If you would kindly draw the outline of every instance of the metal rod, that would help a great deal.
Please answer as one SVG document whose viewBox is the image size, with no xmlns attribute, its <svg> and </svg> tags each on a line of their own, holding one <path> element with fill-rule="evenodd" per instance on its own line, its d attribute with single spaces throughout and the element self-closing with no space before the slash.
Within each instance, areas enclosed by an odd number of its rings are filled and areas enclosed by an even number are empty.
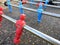
<svg viewBox="0 0 60 45">
<path fill-rule="evenodd" d="M 60 2 L 53 1 L 53 3 L 55 3 L 59 4 Z M 33 0 L 36 1 L 41 1 L 39 0 Z M 43 2 L 45 2 L 44 0 Z"/>
<path fill-rule="evenodd" d="M 51 5 L 43 4 L 48 7 L 60 8 L 60 6 Z"/>
<path fill-rule="evenodd" d="M 51 5 L 43 4 L 48 7 L 60 8 L 60 6 Z M 27 3 L 36 4 L 38 3 L 30 2 L 27 1 Z"/>
<path fill-rule="evenodd" d="M 52 2 L 55 3 L 60 4 L 60 2 L 54 2 L 56 1 Z"/>
<path fill-rule="evenodd" d="M 2 17 L 3 17 L 14 23 L 16 23 L 16 20 L 10 17 L 3 14 Z"/>
<path fill-rule="evenodd" d="M 60 18 L 60 14 L 53 13 L 44 11 L 41 13 L 46 14 L 49 16 L 57 17 Z M 25 7 L 23 7 L 23 9 L 35 12 L 37 12 L 37 10 Z M 11 4 L 9 4 L 15 7 L 19 8 L 19 6 Z M 33 2 L 32 4 L 34 4 Z M 50 6 L 49 4 L 48 6 Z M 30 1 L 30 3 L 31 3 L 31 2 Z M 36 3 L 35 2 L 35 4 L 36 4 Z M 53 7 L 53 6 L 52 5 L 52 7 Z"/>
<path fill-rule="evenodd" d="M 43 4 L 48 7 L 60 8 L 60 6 L 51 5 Z M 31 2 L 27 1 L 27 3 L 36 5 L 38 3 L 34 2 Z M 19 0 L 19 2 L 20 2 L 20 1 Z M 19 4 L 19 3 L 18 2 L 18 4 Z"/>
<path fill-rule="evenodd" d="M 42 38 L 47 41 L 55 45 L 60 45 L 60 41 L 56 39 L 54 39 L 54 38 L 47 35 L 31 27 L 27 25 L 25 25 L 24 28 L 29 31 L 38 36 L 41 38 Z M 2 15 L 2 16 L 10 21 L 13 21 L 11 22 L 16 23 L 17 20 L 14 19 L 8 16 L 4 15 Z"/>
<path fill-rule="evenodd" d="M 41 13 L 46 14 L 49 16 L 51 16 L 60 18 L 60 14 L 57 14 L 49 12 L 44 11 Z M 37 10 L 29 8 L 23 7 L 23 9 L 35 12 L 37 12 Z M 19 8 L 19 6 L 10 4 L 13 6 Z"/>
<path fill-rule="evenodd" d="M 35 29 L 30 27 L 30 26 L 25 25 L 25 27 L 24 28 L 36 35 L 40 37 L 41 38 L 42 38 L 47 41 L 53 44 L 54 42 L 54 45 L 60 45 L 60 41 L 57 40 L 41 32 Z"/>
</svg>

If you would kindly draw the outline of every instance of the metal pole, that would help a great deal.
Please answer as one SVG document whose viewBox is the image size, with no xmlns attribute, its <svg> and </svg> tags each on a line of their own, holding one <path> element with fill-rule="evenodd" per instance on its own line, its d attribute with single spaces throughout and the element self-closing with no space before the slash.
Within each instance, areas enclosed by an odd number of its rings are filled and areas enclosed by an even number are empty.
<svg viewBox="0 0 60 45">
<path fill-rule="evenodd" d="M 57 17 L 60 18 L 60 14 L 51 13 L 49 12 L 44 11 L 41 13 L 46 14 L 49 16 Z M 29 8 L 23 7 L 23 9 L 35 12 L 37 12 L 37 10 Z M 19 8 L 19 6 L 10 4 L 13 6 Z"/>
<path fill-rule="evenodd" d="M 60 8 L 60 6 L 51 5 L 43 4 L 48 7 Z M 27 1 L 27 3 L 36 4 L 38 3 L 30 2 Z"/>
<path fill-rule="evenodd" d="M 41 32 L 37 30 L 26 25 L 25 26 L 24 28 L 36 35 L 40 37 L 41 38 L 42 38 L 47 41 L 55 45 L 60 45 L 60 41 L 57 40 Z"/>
<path fill-rule="evenodd" d="M 43 4 L 48 7 L 60 8 L 60 6 L 51 5 Z"/>
<path fill-rule="evenodd" d="M 53 44 L 54 45 L 60 45 L 60 41 L 49 36 L 33 28 L 27 25 L 25 25 L 24 28 L 29 31 L 38 36 L 41 38 L 42 38 L 47 41 Z M 14 19 L 8 16 L 4 15 L 2 15 L 2 16 L 10 21 L 13 21 L 11 22 L 16 23 L 17 20 Z"/>
<path fill-rule="evenodd" d="M 41 13 L 46 14 L 49 16 L 57 17 L 60 18 L 60 14 L 53 13 L 44 11 Z M 37 10 L 25 7 L 23 7 L 23 9 L 35 12 L 37 12 Z M 11 4 L 9 4 L 15 7 L 19 8 L 19 6 Z M 35 4 L 37 3 L 33 3 L 31 2 L 29 3 Z M 49 4 L 48 6 L 50 6 Z M 52 5 L 52 7 L 53 7 L 53 6 Z M 57 7 L 58 7 L 58 6 L 57 5 Z M 60 9 L 60 6 L 59 7 Z"/>
<path fill-rule="evenodd" d="M 54 2 L 56 1 L 52 2 L 55 3 L 60 4 L 60 2 Z"/>
<path fill-rule="evenodd" d="M 60 2 L 53 1 L 53 3 L 55 3 L 59 4 Z M 33 0 L 36 1 L 41 1 L 39 0 Z M 43 2 L 45 2 L 44 0 Z"/>
<path fill-rule="evenodd" d="M 43 4 L 48 7 L 60 8 L 60 6 L 51 5 Z M 38 3 L 30 2 L 27 1 L 27 3 L 36 4 Z"/>
<path fill-rule="evenodd" d="M 48 7 L 60 8 L 60 6 L 51 5 L 43 4 Z M 28 4 L 32 4 L 36 5 L 38 3 L 34 2 L 31 2 L 27 1 Z M 19 0 L 19 2 L 20 2 L 20 1 Z M 18 2 L 18 4 L 19 4 L 19 3 Z"/>
<path fill-rule="evenodd" d="M 14 23 L 16 23 L 16 20 L 8 16 L 4 15 L 1 16 L 3 17 Z"/>
</svg>

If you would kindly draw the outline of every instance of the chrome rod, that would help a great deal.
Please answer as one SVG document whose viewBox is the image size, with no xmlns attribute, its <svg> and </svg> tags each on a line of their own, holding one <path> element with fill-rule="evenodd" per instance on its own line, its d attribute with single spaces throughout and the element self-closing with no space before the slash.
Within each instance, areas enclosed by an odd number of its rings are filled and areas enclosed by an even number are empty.
<svg viewBox="0 0 60 45">
<path fill-rule="evenodd" d="M 53 1 L 53 3 L 55 3 L 59 4 L 60 2 Z M 41 0 L 33 0 L 35 1 L 39 1 Z M 46 1 L 41 1 L 43 2 L 44 2 Z"/>
<path fill-rule="evenodd" d="M 29 31 L 38 36 L 41 38 L 42 38 L 47 41 L 55 45 L 60 45 L 60 41 L 56 39 L 45 34 L 31 27 L 27 25 L 25 25 L 24 28 L 28 31 Z M 18 21 L 10 17 L 3 14 L 2 17 L 3 17 L 9 20 L 10 21 L 14 22 L 12 23 L 16 23 L 16 21 Z"/>
<path fill-rule="evenodd" d="M 57 17 L 60 18 L 60 14 L 57 14 L 49 12 L 44 11 L 41 13 L 46 14 L 49 16 Z M 22 7 L 23 9 L 35 12 L 37 12 L 37 10 L 25 7 Z M 13 6 L 19 8 L 19 6 L 10 4 Z"/>
<path fill-rule="evenodd" d="M 45 6 L 50 7 L 56 8 L 60 8 L 60 6 L 51 5 L 45 4 L 44 3 Z M 32 4 L 36 5 L 38 3 L 34 2 L 31 2 L 27 1 L 28 4 Z M 20 1 L 19 0 L 19 2 L 20 2 Z M 19 3 L 18 2 L 18 4 L 19 4 Z"/>
</svg>

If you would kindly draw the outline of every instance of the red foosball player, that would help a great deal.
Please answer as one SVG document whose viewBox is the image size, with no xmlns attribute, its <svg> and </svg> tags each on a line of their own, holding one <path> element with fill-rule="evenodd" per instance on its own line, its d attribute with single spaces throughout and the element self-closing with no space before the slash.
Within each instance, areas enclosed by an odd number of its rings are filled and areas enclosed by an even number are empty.
<svg viewBox="0 0 60 45">
<path fill-rule="evenodd" d="M 22 34 L 24 25 L 26 24 L 25 20 L 26 16 L 25 14 L 21 14 L 20 16 L 20 20 L 17 20 L 16 25 L 16 29 L 17 27 L 15 37 L 13 41 L 15 43 L 13 44 L 17 44 L 16 45 L 20 43 L 20 39 Z"/>
<path fill-rule="evenodd" d="M 22 4 L 26 4 L 27 2 L 27 0 L 21 0 L 22 2 Z"/>
<path fill-rule="evenodd" d="M 4 8 L 0 7 L 0 27 L 1 25 L 2 19 L 3 9 Z"/>
</svg>

